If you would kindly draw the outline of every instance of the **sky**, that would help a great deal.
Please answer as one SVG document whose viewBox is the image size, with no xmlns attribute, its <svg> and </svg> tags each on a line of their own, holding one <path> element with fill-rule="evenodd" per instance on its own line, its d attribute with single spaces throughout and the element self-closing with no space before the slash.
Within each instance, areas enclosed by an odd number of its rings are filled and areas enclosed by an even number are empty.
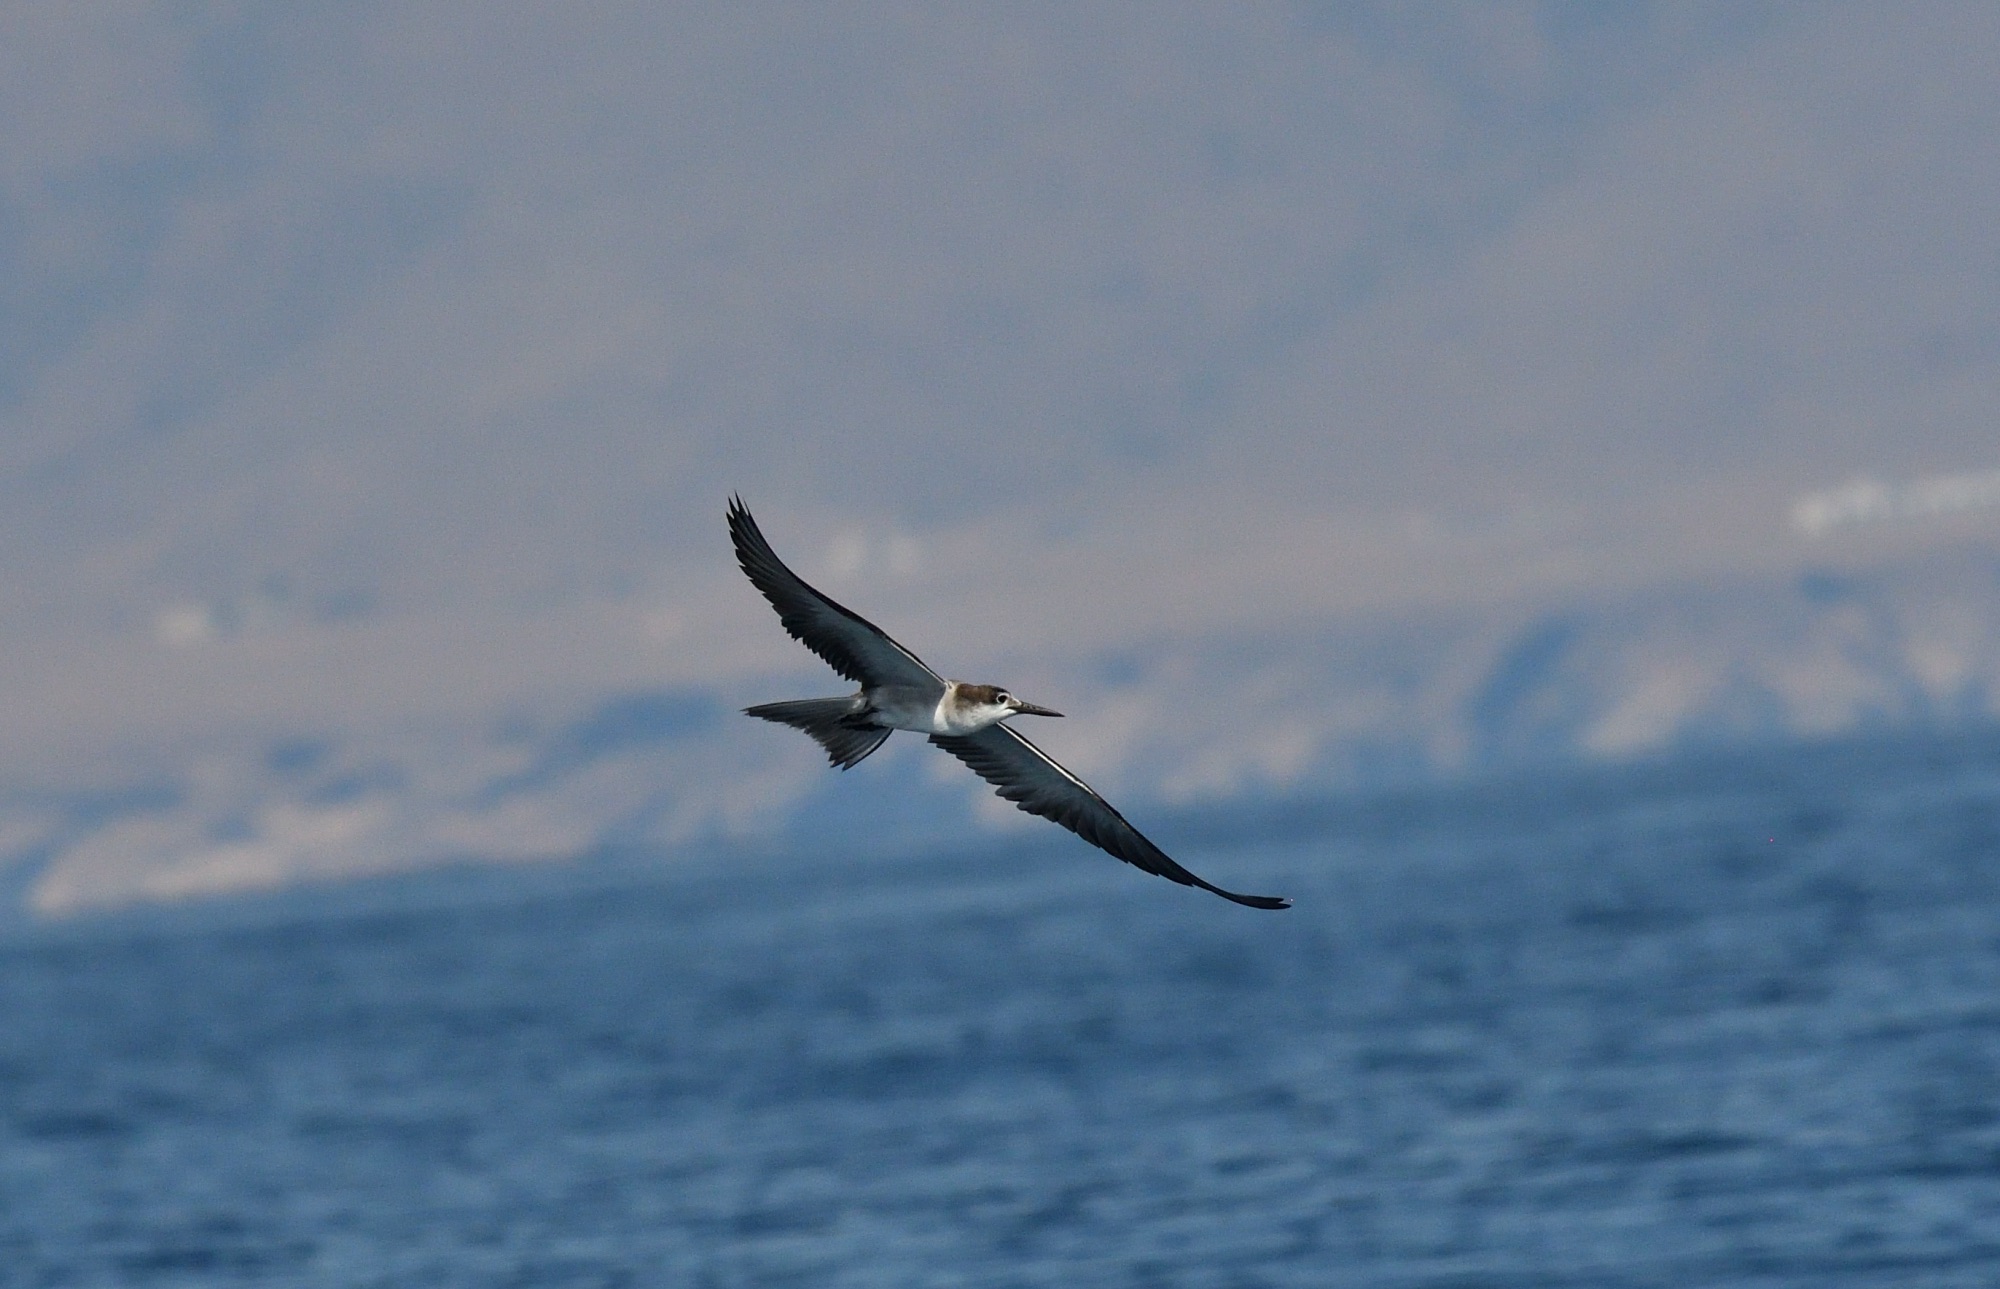
<svg viewBox="0 0 2000 1289">
<path fill-rule="evenodd" d="M 1111 784 L 1227 794 L 1325 758 L 1331 725 L 1287 724 L 1282 689 L 1330 676 L 1364 694 L 1423 689 L 1395 668 L 1487 677 L 1511 655 L 1418 628 L 1482 615 L 1518 626 L 1564 606 L 1712 593 L 1992 546 L 1999 463 L 2000 9 L 1976 4 L 1073 5 L 160 4 L 14 3 L 0 17 L 0 636 L 14 665 L 0 684 L 0 847 L 22 872 L 124 873 L 164 855 L 281 876 L 411 863 L 419 854 L 575 851 L 645 817 L 660 837 L 744 828 L 815 793 L 811 747 L 769 750 L 755 732 L 685 714 L 832 685 L 775 624 L 728 559 L 722 504 L 740 491 L 783 556 L 939 665 L 1087 715 L 1063 752 Z M 555 772 L 561 749 L 635 702 L 658 718 L 614 788 Z M 1245 693 L 1279 713 L 1251 737 L 1147 771 L 1147 740 L 1199 703 L 1203 739 Z M 541 773 L 568 785 L 527 805 L 493 786 Z M 1230 672 L 1228 693 L 1190 696 L 1207 667 Z"/>
</svg>

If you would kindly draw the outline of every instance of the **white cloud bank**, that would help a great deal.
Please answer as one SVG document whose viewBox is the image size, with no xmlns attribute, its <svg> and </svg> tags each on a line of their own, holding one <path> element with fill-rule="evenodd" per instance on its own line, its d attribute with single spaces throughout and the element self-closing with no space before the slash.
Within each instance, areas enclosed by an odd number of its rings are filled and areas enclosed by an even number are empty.
<svg viewBox="0 0 2000 1289">
<path fill-rule="evenodd" d="M 1900 519 L 1922 520 L 2000 507 L 2000 470 L 1942 475 L 1901 484 L 1886 484 L 1866 477 L 1834 489 L 1811 493 L 1798 499 L 1791 509 L 1792 526 L 1809 537 L 1818 537 L 1847 526 Z"/>
</svg>

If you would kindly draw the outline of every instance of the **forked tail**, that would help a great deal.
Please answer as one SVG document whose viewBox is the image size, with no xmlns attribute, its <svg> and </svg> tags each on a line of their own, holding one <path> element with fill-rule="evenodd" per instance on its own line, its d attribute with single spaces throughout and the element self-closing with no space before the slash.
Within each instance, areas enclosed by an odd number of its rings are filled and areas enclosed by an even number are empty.
<svg viewBox="0 0 2000 1289">
<path fill-rule="evenodd" d="M 877 749 L 889 737 L 890 729 L 854 723 L 858 705 L 854 696 L 845 697 L 784 701 L 744 708 L 745 714 L 800 729 L 816 740 L 826 752 L 831 764 L 844 770 L 853 767 Z"/>
</svg>

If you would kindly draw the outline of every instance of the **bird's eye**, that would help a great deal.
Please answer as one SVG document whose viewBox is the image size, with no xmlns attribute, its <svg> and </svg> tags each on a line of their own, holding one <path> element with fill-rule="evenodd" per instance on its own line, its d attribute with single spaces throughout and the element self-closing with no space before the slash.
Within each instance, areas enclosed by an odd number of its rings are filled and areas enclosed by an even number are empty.
<svg viewBox="0 0 2000 1289">
<path fill-rule="evenodd" d="M 1012 699 L 1011 695 L 1005 691 L 1000 691 L 997 695 L 996 701 L 1002 704 L 1012 703 Z"/>
</svg>

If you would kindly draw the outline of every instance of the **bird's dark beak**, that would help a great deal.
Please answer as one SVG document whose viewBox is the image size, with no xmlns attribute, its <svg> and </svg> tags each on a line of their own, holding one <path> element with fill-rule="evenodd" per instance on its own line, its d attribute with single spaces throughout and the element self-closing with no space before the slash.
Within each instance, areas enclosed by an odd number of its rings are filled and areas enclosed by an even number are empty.
<svg viewBox="0 0 2000 1289">
<path fill-rule="evenodd" d="M 1044 707 L 1016 700 L 1014 706 L 1017 714 L 1033 715 L 1051 717 L 1062 717 L 1063 713 Z"/>
</svg>

